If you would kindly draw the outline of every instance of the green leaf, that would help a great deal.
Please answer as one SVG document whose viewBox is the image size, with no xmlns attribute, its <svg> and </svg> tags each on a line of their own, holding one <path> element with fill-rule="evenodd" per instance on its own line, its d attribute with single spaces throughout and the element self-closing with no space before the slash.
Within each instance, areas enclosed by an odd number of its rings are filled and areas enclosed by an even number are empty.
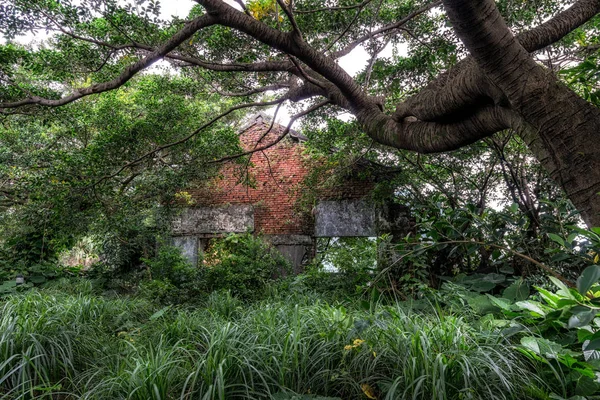
<svg viewBox="0 0 600 400">
<path fill-rule="evenodd" d="M 527 349 L 532 351 L 537 354 L 552 359 L 558 359 L 562 355 L 569 355 L 574 353 L 564 348 L 559 344 L 543 338 L 538 338 L 530 336 L 526 336 L 521 339 L 521 345 Z"/>
<path fill-rule="evenodd" d="M 584 270 L 580 276 L 577 281 L 577 288 L 580 294 L 585 295 L 592 286 L 600 280 L 600 265 L 591 265 Z"/>
<path fill-rule="evenodd" d="M 526 300 L 529 296 L 529 285 L 522 279 L 518 279 L 520 280 L 514 282 L 502 292 L 502 297 L 513 301 L 517 301 Z"/>
<path fill-rule="evenodd" d="M 577 338 L 579 343 L 582 343 L 586 341 L 587 340 L 592 340 L 593 332 L 584 328 L 585 329 L 578 329 L 577 332 Z"/>
<path fill-rule="evenodd" d="M 474 282 L 471 287 L 472 290 L 480 292 L 486 292 L 491 290 L 495 288 L 496 287 L 496 283 L 481 280 L 481 281 Z"/>
<path fill-rule="evenodd" d="M 557 243 L 563 247 L 566 247 L 565 242 L 561 237 L 557 235 L 552 233 L 547 233 L 548 237 L 553 241 Z"/>
<path fill-rule="evenodd" d="M 490 273 L 486 275 L 482 278 L 482 279 L 487 282 L 491 282 L 496 284 L 505 282 L 506 280 L 506 276 L 499 274 L 494 273 Z"/>
<path fill-rule="evenodd" d="M 549 280 L 556 286 L 559 288 L 559 292 L 556 293 L 558 294 L 571 299 L 575 299 L 571 294 L 568 287 L 561 281 L 555 277 L 551 276 L 548 276 Z"/>
<path fill-rule="evenodd" d="M 592 228 L 592 231 L 580 228 L 576 226 L 567 226 L 567 228 L 572 229 L 576 231 L 580 234 L 586 237 L 594 242 L 599 243 L 600 241 L 600 232 L 595 233 L 597 228 Z"/>
<path fill-rule="evenodd" d="M 541 304 L 537 302 L 528 300 L 526 301 L 520 301 L 514 304 L 518 307 L 524 310 L 528 310 L 529 311 L 540 316 L 544 316 L 547 314 L 546 313 L 543 309 Z"/>
<path fill-rule="evenodd" d="M 567 299 L 561 298 L 563 299 L 558 300 L 557 304 L 557 308 L 564 308 L 573 305 L 578 304 L 576 300 L 572 299 Z"/>
<path fill-rule="evenodd" d="M 487 294 L 488 297 L 491 303 L 503 310 L 509 311 L 511 310 L 511 306 L 512 304 L 510 300 L 503 298 L 497 298 L 491 295 Z"/>
<path fill-rule="evenodd" d="M 540 348 L 538 343 L 537 338 L 529 336 L 525 337 L 523 337 L 520 342 L 522 346 L 529 350 L 533 351 L 534 353 L 539 355 L 540 353 Z"/>
<path fill-rule="evenodd" d="M 596 314 L 596 310 L 589 310 L 589 311 L 577 313 L 573 314 L 569 319 L 568 324 L 568 328 L 570 329 L 587 325 L 595 318 Z"/>
<path fill-rule="evenodd" d="M 592 340 L 588 340 L 584 341 L 582 348 L 583 351 L 586 351 L 595 350 L 600 348 L 600 339 L 594 339 Z"/>
<path fill-rule="evenodd" d="M 546 303 L 554 308 L 557 308 L 558 304 L 558 303 L 561 299 L 561 297 L 540 287 L 535 287 L 535 288 Z"/>
</svg>

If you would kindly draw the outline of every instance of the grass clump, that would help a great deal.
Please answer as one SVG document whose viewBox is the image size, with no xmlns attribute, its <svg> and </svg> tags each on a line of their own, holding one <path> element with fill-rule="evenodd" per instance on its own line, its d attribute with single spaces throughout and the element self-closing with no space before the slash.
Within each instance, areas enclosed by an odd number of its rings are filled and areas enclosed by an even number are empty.
<svg viewBox="0 0 600 400">
<path fill-rule="evenodd" d="M 172 307 L 158 310 L 145 301 L 128 298 L 106 298 L 89 293 L 76 295 L 47 290 L 11 296 L 5 299 L 0 309 L 0 396 L 6 399 L 53 398 L 74 399 L 304 399 L 324 397 L 347 399 L 509 399 L 542 398 L 550 389 L 532 375 L 532 365 L 512 346 L 491 332 L 475 328 L 459 315 L 432 310 L 418 312 L 397 304 L 387 305 L 374 303 L 363 309 L 340 303 L 330 303 L 310 295 L 271 298 L 247 305 L 225 293 L 214 293 L 206 299 L 205 306 L 193 309 Z"/>
</svg>

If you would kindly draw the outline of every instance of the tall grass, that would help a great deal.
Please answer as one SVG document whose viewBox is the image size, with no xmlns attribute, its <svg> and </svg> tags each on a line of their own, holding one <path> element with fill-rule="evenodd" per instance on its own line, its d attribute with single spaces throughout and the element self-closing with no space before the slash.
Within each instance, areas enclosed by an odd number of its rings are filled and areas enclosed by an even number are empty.
<svg viewBox="0 0 600 400">
<path fill-rule="evenodd" d="M 206 307 L 197 309 L 172 309 L 159 313 L 146 301 L 127 298 L 105 298 L 91 294 L 71 295 L 47 290 L 8 297 L 0 306 L 0 399 L 52 398 L 71 399 L 286 399 L 294 394 L 328 396 L 346 399 L 366 399 L 366 394 L 381 399 L 526 399 L 549 390 L 535 376 L 530 365 L 507 343 L 494 334 L 476 329 L 459 316 L 433 310 L 427 313 L 412 311 L 397 305 L 372 304 L 366 311 L 339 304 L 331 304 L 314 297 L 279 298 L 246 306 L 227 294 L 213 294 L 206 301 Z"/>
</svg>

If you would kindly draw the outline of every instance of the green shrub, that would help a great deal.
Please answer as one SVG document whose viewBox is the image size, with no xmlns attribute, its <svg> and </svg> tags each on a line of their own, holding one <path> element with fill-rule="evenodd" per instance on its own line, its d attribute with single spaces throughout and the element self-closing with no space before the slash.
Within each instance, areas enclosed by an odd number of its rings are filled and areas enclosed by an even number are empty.
<svg viewBox="0 0 600 400">
<path fill-rule="evenodd" d="M 375 276 L 378 266 L 378 241 L 369 238 L 357 237 L 359 238 L 350 237 L 346 238 L 337 238 L 319 239 L 317 243 L 317 251 L 319 255 L 307 268 L 305 276 L 301 278 L 307 286 L 321 293 L 336 293 L 342 295 L 350 295 L 363 292 L 368 289 Z"/>
<path fill-rule="evenodd" d="M 142 260 L 149 269 L 152 279 L 166 280 L 177 286 L 194 279 L 197 279 L 198 269 L 193 267 L 189 262 L 182 254 L 179 248 L 169 245 L 163 244 L 158 249 L 154 257 L 150 258 L 142 258 Z"/>
<path fill-rule="evenodd" d="M 228 290 L 235 296 L 246 299 L 256 299 L 263 296 L 267 287 L 279 277 L 290 271 L 289 261 L 275 249 L 259 237 L 247 233 L 245 234 L 232 234 L 220 240 L 215 240 L 205 255 L 204 262 L 203 278 L 209 292 L 215 291 Z"/>
</svg>

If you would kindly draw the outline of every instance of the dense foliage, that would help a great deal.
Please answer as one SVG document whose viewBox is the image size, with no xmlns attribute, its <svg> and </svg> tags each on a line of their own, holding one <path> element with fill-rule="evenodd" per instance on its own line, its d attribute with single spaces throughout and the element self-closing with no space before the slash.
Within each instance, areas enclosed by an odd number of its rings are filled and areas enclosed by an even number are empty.
<svg viewBox="0 0 600 400">
<path fill-rule="evenodd" d="M 364 310 L 350 304 L 329 303 L 313 295 L 300 295 L 272 298 L 248 307 L 227 295 L 212 294 L 201 309 L 156 309 L 143 300 L 101 298 L 89 292 L 89 283 L 82 282 L 74 295 L 54 291 L 34 292 L 5 299 L 0 312 L 2 362 L 0 366 L 1 391 L 5 398 L 22 398 L 31 395 L 47 398 L 56 395 L 72 398 L 186 399 L 190 398 L 229 399 L 236 398 L 311 399 L 323 396 L 348 399 L 373 398 L 464 398 L 495 399 L 545 398 L 550 391 L 563 392 L 563 380 L 545 382 L 535 376 L 544 363 L 527 360 L 516 347 L 492 330 L 476 327 L 463 316 L 440 310 L 414 311 L 408 306 L 371 303 Z"/>
<path fill-rule="evenodd" d="M 583 164 L 550 177 L 547 160 L 521 126 L 477 130 L 478 139 L 452 153 L 422 154 L 446 149 L 418 145 L 453 143 L 453 124 L 467 120 L 489 105 L 504 111 L 521 101 L 475 70 L 473 58 L 460 62 L 468 53 L 438 2 L 396 0 L 328 2 L 328 10 L 320 0 L 251 0 L 237 17 L 253 29 L 228 26 L 223 20 L 192 32 L 187 31 L 211 14 L 223 19 L 217 0 L 199 0 L 186 17 L 165 18 L 157 1 L 70 0 L 0 0 L 0 243 L 0 396 L 4 399 L 297 399 L 596 399 L 600 394 L 600 230 L 570 202 L 578 192 L 567 184 L 581 178 L 593 190 L 598 158 L 584 146 L 559 145 L 553 156 L 573 147 L 576 153 L 563 165 Z M 249 233 L 213 239 L 194 268 L 170 240 L 170 222 L 183 206 L 194 206 L 189 189 L 207 184 L 226 159 L 239 169 L 239 182 L 252 183 L 247 174 L 248 160 L 236 135 L 247 113 L 273 106 L 303 119 L 298 127 L 308 138 L 304 152 L 314 168 L 301 189 L 306 193 L 297 207 L 309 215 L 320 193 L 349 176 L 376 182 L 370 201 L 407 205 L 413 221 L 404 237 L 339 238 L 317 243 L 317 256 L 301 275 L 291 276 L 287 260 L 259 237 Z M 591 15 L 543 46 L 526 52 L 558 87 L 581 96 L 562 104 L 563 108 L 583 99 L 587 108 L 600 106 L 599 17 Z M 521 35 L 541 23 L 550 24 L 571 6 L 600 4 L 592 0 L 516 2 L 501 0 L 495 4 L 512 31 Z M 382 146 L 383 125 L 369 126 L 367 115 L 383 118 L 400 131 L 409 126 L 426 126 L 417 138 L 427 137 L 429 127 L 449 129 L 417 144 Z M 365 52 L 365 65 L 353 76 L 327 72 L 356 49 Z M 551 137 L 561 139 L 567 131 L 585 132 L 596 119 L 588 118 Z M 571 119 L 562 117 L 534 134 L 545 133 Z M 42 39 L 25 44 L 21 35 L 46 33 Z M 434 90 L 433 101 L 420 101 L 427 89 Z M 268 41 L 275 34 L 297 45 Z M 310 57 L 295 52 L 307 46 L 315 50 Z M 349 97 L 343 86 L 358 89 Z M 523 95 L 531 102 L 547 98 Z"/>
</svg>

